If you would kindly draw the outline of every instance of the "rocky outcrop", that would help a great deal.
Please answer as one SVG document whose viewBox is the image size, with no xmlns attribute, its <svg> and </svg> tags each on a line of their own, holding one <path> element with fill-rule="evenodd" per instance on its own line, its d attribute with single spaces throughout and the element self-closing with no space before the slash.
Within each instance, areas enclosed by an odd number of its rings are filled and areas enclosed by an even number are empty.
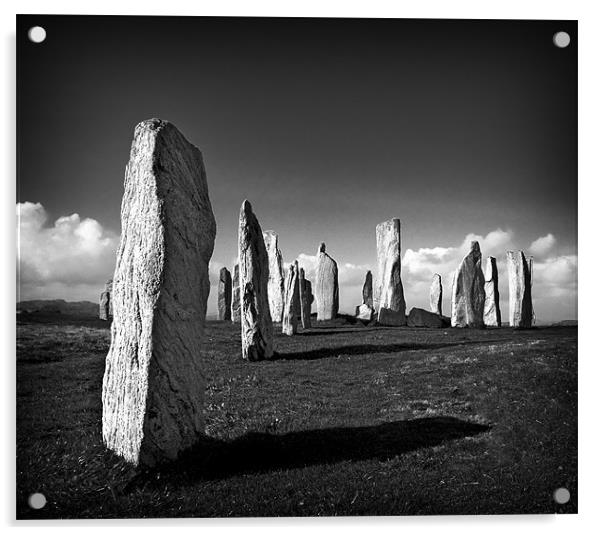
<svg viewBox="0 0 602 535">
<path fill-rule="evenodd" d="M 269 306 L 268 291 L 269 269 L 269 262 L 261 228 L 249 202 L 245 200 L 240 209 L 238 242 L 239 248 L 239 268 L 241 300 L 241 331 L 242 353 L 243 358 L 252 361 L 256 361 L 273 358 L 273 329 Z"/>
<path fill-rule="evenodd" d="M 531 328 L 533 321 L 532 288 L 532 261 L 527 259 L 522 251 L 507 251 L 507 265 L 509 281 L 509 324 L 512 327 L 525 328 Z"/>
<path fill-rule="evenodd" d="M 100 296 L 99 309 L 99 318 L 102 320 L 109 321 L 112 319 L 113 313 L 112 300 L 111 295 L 112 291 L 113 279 L 109 279 L 105 284 L 105 287 L 103 291 Z"/>
<path fill-rule="evenodd" d="M 434 274 L 432 280 L 430 288 L 430 306 L 431 312 L 436 313 L 434 314 L 442 315 L 442 285 L 441 276 L 438 274 Z"/>
<path fill-rule="evenodd" d="M 299 275 L 298 262 L 296 261 L 289 266 L 285 283 L 285 287 L 284 308 L 282 320 L 282 333 L 291 336 L 297 333 L 298 320 L 297 311 L 299 307 L 300 298 L 299 287 Z"/>
<path fill-rule="evenodd" d="M 485 326 L 494 327 L 501 327 L 501 316 L 499 302 L 498 279 L 498 272 L 496 258 L 490 256 L 485 260 L 484 279 L 485 300 L 483 318 Z"/>
<path fill-rule="evenodd" d="M 483 316 L 485 299 L 484 282 L 484 277 L 481 266 L 481 253 L 478 241 L 473 241 L 469 252 L 454 274 L 451 299 L 452 304 L 451 327 L 467 327 L 480 328 L 484 327 Z"/>
<path fill-rule="evenodd" d="M 263 231 L 263 236 L 267 252 L 269 265 L 268 296 L 271 317 L 273 322 L 281 322 L 283 317 L 285 284 L 285 275 L 283 265 L 282 255 L 278 245 L 278 236 L 273 230 Z"/>
<path fill-rule="evenodd" d="M 337 262 L 326 253 L 326 245 L 321 243 L 318 253 L 318 259 L 316 275 L 316 285 L 315 294 L 317 309 L 317 319 L 318 321 L 335 319 L 338 313 L 339 304 L 338 269 Z"/>
<path fill-rule="evenodd" d="M 102 393 L 102 436 L 106 446 L 132 463 L 150 465 L 175 459 L 179 453 L 195 444 L 203 432 L 203 401 L 205 380 L 200 355 L 204 349 L 203 336 L 209 285 L 208 265 L 213 252 L 216 227 L 208 192 L 206 176 L 201 153 L 170 123 L 155 118 L 141 123 L 136 127 L 125 177 L 124 195 L 121 210 L 121 238 L 118 250 L 112 293 L 114 318 L 111 328 L 111 345 L 107 356 Z"/>
<path fill-rule="evenodd" d="M 222 267 L 220 271 L 220 276 L 218 286 L 218 319 L 224 321 L 231 321 L 232 291 L 232 278 L 230 272 L 226 267 Z"/>
<path fill-rule="evenodd" d="M 406 317 L 405 313 L 406 307 L 401 277 L 401 224 L 399 219 L 395 218 L 379 224 L 376 228 L 377 256 L 377 277 L 373 295 L 374 305 L 378 318 L 378 322 L 384 325 L 399 326 L 406 325 Z"/>
<path fill-rule="evenodd" d="M 299 296 L 301 312 L 301 324 L 304 329 L 309 329 L 311 326 L 311 306 L 313 302 L 312 287 L 311 282 L 305 278 L 305 271 L 303 268 L 299 268 Z"/>
<path fill-rule="evenodd" d="M 239 264 L 235 264 L 233 268 L 232 287 L 231 317 L 231 321 L 234 323 L 240 322 L 241 318 L 240 312 L 241 308 L 240 294 L 241 296 L 240 287 Z"/>
<path fill-rule="evenodd" d="M 419 308 L 412 308 L 408 316 L 407 325 L 411 327 L 445 328 L 450 326 L 449 318 L 446 318 L 442 315 Z"/>
</svg>

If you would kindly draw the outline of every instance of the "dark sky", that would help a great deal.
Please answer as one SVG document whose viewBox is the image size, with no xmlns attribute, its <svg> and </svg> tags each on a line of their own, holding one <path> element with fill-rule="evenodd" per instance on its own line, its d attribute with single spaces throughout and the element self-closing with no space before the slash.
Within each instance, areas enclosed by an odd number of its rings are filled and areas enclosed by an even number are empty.
<svg viewBox="0 0 602 535">
<path fill-rule="evenodd" d="M 285 260 L 315 252 L 321 240 L 340 263 L 373 264 L 375 224 L 394 216 L 402 219 L 404 248 L 458 246 L 468 233 L 486 234 L 497 228 L 513 230 L 518 246 L 526 248 L 534 239 L 552 232 L 562 254 L 576 254 L 577 196 L 577 23 L 562 21 L 482 21 L 132 17 L 19 16 L 18 20 L 18 201 L 41 202 L 53 219 L 76 212 L 118 233 L 124 170 L 135 124 L 155 116 L 171 121 L 203 152 L 218 229 L 214 259 L 229 266 L 235 255 L 238 210 L 244 197 L 250 199 L 264 229 L 272 228 L 279 233 Z M 28 42 L 25 31 L 33 25 L 45 26 L 48 38 L 40 45 Z M 560 29 L 571 33 L 571 45 L 563 50 L 552 45 L 552 35 Z"/>
</svg>

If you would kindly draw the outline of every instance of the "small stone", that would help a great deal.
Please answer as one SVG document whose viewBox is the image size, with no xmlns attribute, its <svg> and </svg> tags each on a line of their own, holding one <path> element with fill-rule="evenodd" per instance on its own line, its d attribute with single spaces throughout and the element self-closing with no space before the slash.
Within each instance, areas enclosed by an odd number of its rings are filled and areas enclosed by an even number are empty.
<svg viewBox="0 0 602 535">
<path fill-rule="evenodd" d="M 338 313 L 339 305 L 338 267 L 336 262 L 326 252 L 326 245 L 321 243 L 318 254 L 318 261 L 316 281 L 316 286 L 317 320 L 319 321 L 335 319 Z"/>
<path fill-rule="evenodd" d="M 498 277 L 498 272 L 496 258 L 489 256 L 485 261 L 484 277 L 485 281 L 484 287 L 485 293 L 484 316 L 484 325 L 491 327 L 501 327 L 501 314 L 499 304 Z"/>
<path fill-rule="evenodd" d="M 230 272 L 226 267 L 222 267 L 220 271 L 220 275 L 218 287 L 218 319 L 224 321 L 231 321 L 232 293 L 232 278 Z"/>
<path fill-rule="evenodd" d="M 527 259 L 522 251 L 507 251 L 507 264 L 509 280 L 509 324 L 511 327 L 524 328 L 532 328 L 533 318 L 532 291 L 532 258 Z"/>
<path fill-rule="evenodd" d="M 408 316 L 408 321 L 407 323 L 409 327 L 443 328 L 448 326 L 451 324 L 442 315 L 419 308 L 412 308 Z"/>
<path fill-rule="evenodd" d="M 440 274 L 435 273 L 433 276 L 431 285 L 430 290 L 430 306 L 431 312 L 442 315 L 442 283 Z"/>
<path fill-rule="evenodd" d="M 452 306 L 451 327 L 465 327 L 480 328 L 484 327 L 483 316 L 485 299 L 484 276 L 481 267 L 481 253 L 478 241 L 472 241 L 470 250 L 454 274 L 452 289 Z"/>
<path fill-rule="evenodd" d="M 241 294 L 241 342 L 243 359 L 256 361 L 273 358 L 273 328 L 269 305 L 268 292 L 269 268 L 268 256 L 261 227 L 253 211 L 250 202 L 246 200 L 242 203 L 239 220 L 239 270 Z"/>
<path fill-rule="evenodd" d="M 374 309 L 366 304 L 362 304 L 356 308 L 356 318 L 363 321 L 371 321 L 374 316 Z"/>
<path fill-rule="evenodd" d="M 297 333 L 298 318 L 296 309 L 299 305 L 295 304 L 300 302 L 299 287 L 299 275 L 298 262 L 296 261 L 289 266 L 285 283 L 285 289 L 284 308 L 282 322 L 282 333 L 291 336 Z"/>
<path fill-rule="evenodd" d="M 240 294 L 240 285 L 239 264 L 235 264 L 233 268 L 232 287 L 231 317 L 231 321 L 234 323 L 239 323 L 241 320 L 241 316 L 240 312 L 241 308 Z"/>
<path fill-rule="evenodd" d="M 100 297 L 99 308 L 99 318 L 102 320 L 109 321 L 113 318 L 112 301 L 111 295 L 112 291 L 113 279 L 109 279 L 105 284 L 105 288 Z"/>
</svg>

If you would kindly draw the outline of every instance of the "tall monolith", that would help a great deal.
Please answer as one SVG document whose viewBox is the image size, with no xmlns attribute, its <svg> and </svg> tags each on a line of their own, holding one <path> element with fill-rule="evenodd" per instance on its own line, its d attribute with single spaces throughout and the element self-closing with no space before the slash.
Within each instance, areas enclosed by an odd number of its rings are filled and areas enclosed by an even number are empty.
<svg viewBox="0 0 602 535">
<path fill-rule="evenodd" d="M 311 326 L 311 305 L 313 301 L 312 288 L 311 282 L 305 278 L 305 272 L 304 268 L 299 268 L 299 295 L 301 314 L 301 324 L 304 329 L 309 329 Z"/>
<path fill-rule="evenodd" d="M 481 265 L 481 253 L 478 241 L 473 241 L 469 252 L 465 257 L 455 272 L 452 288 L 451 303 L 452 308 L 451 315 L 451 327 L 467 327 L 480 328 L 484 327 L 483 316 L 485 298 L 484 277 Z"/>
<path fill-rule="evenodd" d="M 376 230 L 377 256 L 377 277 L 373 295 L 374 307 L 377 314 L 378 322 L 384 325 L 397 326 L 406 325 L 406 306 L 401 276 L 401 223 L 397 217 L 377 225 Z"/>
<path fill-rule="evenodd" d="M 485 259 L 484 278 L 485 282 L 484 286 L 485 294 L 485 300 L 483 318 L 485 326 L 494 327 L 501 327 L 501 315 L 499 303 L 498 276 L 497 262 L 495 257 L 490 256 Z"/>
<path fill-rule="evenodd" d="M 532 288 L 532 260 L 525 257 L 523 251 L 507 251 L 507 263 L 509 287 L 509 325 L 513 327 L 526 328 L 531 328 L 533 321 Z"/>
<path fill-rule="evenodd" d="M 218 319 L 224 321 L 231 321 L 232 293 L 232 278 L 230 272 L 226 267 L 221 267 L 218 287 Z"/>
<path fill-rule="evenodd" d="M 240 294 L 241 296 L 240 287 L 239 264 L 235 264 L 233 268 L 232 285 L 232 292 L 231 315 L 231 320 L 234 324 L 240 322 L 241 318 L 240 312 L 241 308 Z"/>
<path fill-rule="evenodd" d="M 273 358 L 273 327 L 270 312 L 268 293 L 269 267 L 269 261 L 261 227 L 253 211 L 250 202 L 246 200 L 242 203 L 240 212 L 238 241 L 239 249 L 239 264 L 241 315 L 241 330 L 242 358 L 252 361 L 256 361 Z"/>
<path fill-rule="evenodd" d="M 267 252 L 269 265 L 268 293 L 268 297 L 271 317 L 273 322 L 278 322 L 282 321 L 284 306 L 285 278 L 282 255 L 278 245 L 278 235 L 272 230 L 263 231 L 263 236 Z"/>
<path fill-rule="evenodd" d="M 113 280 L 109 279 L 105 284 L 105 287 L 100 296 L 99 307 L 99 318 L 102 320 L 108 321 L 112 319 L 113 314 L 112 299 L 111 295 L 112 291 Z"/>
<path fill-rule="evenodd" d="M 285 283 L 285 288 L 284 305 L 282 321 L 282 333 L 291 336 L 297 333 L 298 319 L 297 311 L 300 302 L 299 283 L 299 273 L 298 262 L 296 261 L 288 267 Z"/>
<path fill-rule="evenodd" d="M 442 295 L 443 291 L 441 278 L 440 274 L 435 273 L 432 278 L 430 289 L 430 311 L 439 315 L 442 315 Z"/>
<path fill-rule="evenodd" d="M 315 295 L 317 307 L 317 321 L 335 319 L 338 313 L 339 303 L 338 270 L 337 262 L 326 253 L 326 247 L 325 243 L 321 243 L 318 253 L 316 276 L 316 284 Z"/>
<path fill-rule="evenodd" d="M 124 194 L 121 209 L 121 238 L 118 250 L 112 293 L 114 318 L 102 389 L 102 436 L 106 446 L 132 463 L 150 465 L 175 459 L 179 453 L 195 444 L 204 432 L 203 403 L 205 379 L 200 355 L 204 349 L 203 336 L 209 286 L 208 265 L 213 252 L 216 227 L 208 192 L 207 181 L 201 152 L 194 146 L 170 123 L 156 118 L 137 124 L 125 176 Z"/>
</svg>

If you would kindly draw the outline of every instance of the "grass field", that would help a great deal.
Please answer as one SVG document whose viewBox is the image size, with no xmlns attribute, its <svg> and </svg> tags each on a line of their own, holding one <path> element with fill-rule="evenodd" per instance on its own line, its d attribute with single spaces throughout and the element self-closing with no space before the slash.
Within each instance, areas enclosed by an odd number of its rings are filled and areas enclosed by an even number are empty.
<svg viewBox="0 0 602 535">
<path fill-rule="evenodd" d="M 207 322 L 207 352 L 201 356 L 208 378 L 205 398 L 207 439 L 172 465 L 151 471 L 136 470 L 103 448 L 101 436 L 101 384 L 110 337 L 106 322 L 48 317 L 17 323 L 17 518 L 167 517 L 539 513 L 576 513 L 577 505 L 577 328 L 565 327 L 524 330 L 444 330 L 362 327 L 341 321 L 288 338 L 278 334 L 275 343 L 280 358 L 269 362 L 250 363 L 241 360 L 239 328 L 227 323 Z M 39 512 L 28 508 L 27 498 L 31 492 L 43 492 L 49 503 Z M 556 505 L 551 495 L 560 486 L 570 489 L 572 499 L 565 505 Z"/>
</svg>

